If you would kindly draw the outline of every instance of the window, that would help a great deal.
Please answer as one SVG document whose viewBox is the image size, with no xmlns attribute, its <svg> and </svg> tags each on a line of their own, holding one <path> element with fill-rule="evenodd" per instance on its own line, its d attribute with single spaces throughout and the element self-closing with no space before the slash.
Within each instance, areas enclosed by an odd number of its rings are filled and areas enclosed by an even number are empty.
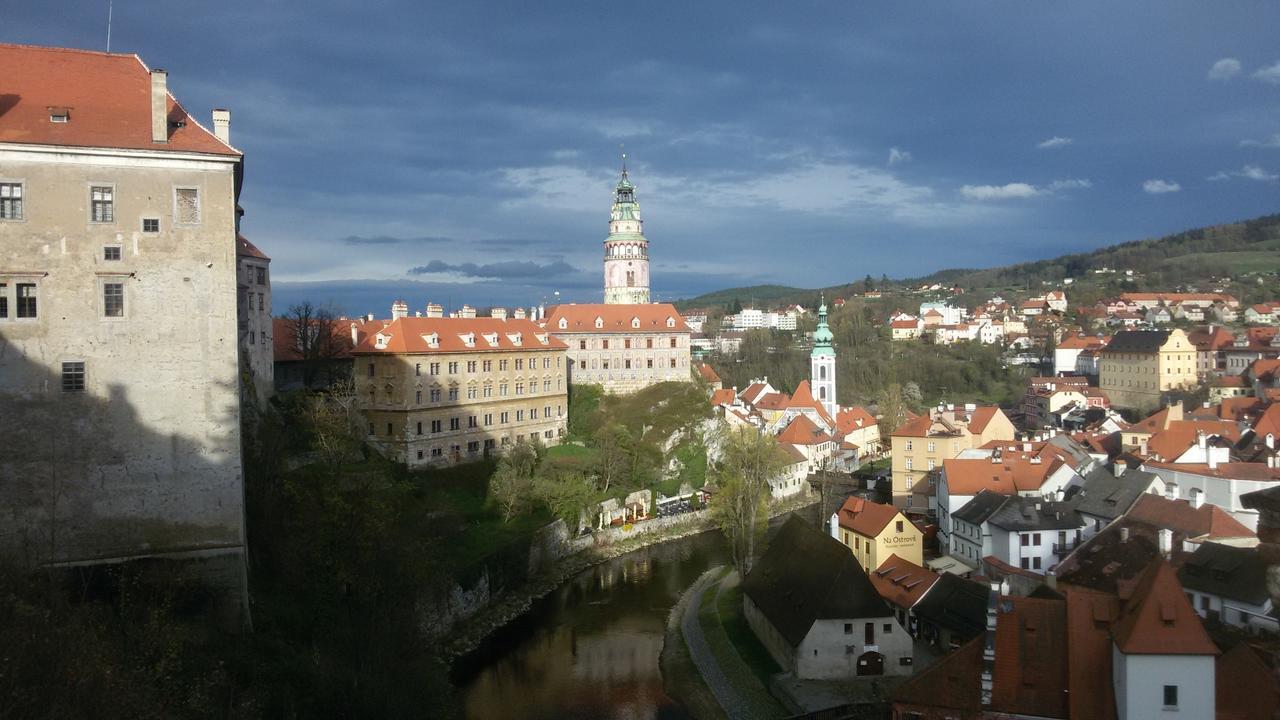
<svg viewBox="0 0 1280 720">
<path fill-rule="evenodd" d="M 460 418 L 454 417 L 450 419 L 450 430 L 455 431 L 460 429 Z"/>
<path fill-rule="evenodd" d="M 443 449 L 438 447 L 431 449 L 431 456 L 435 458 L 442 457 L 443 455 Z"/>
<path fill-rule="evenodd" d="M 853 623 L 844 623 L 844 634 L 849 635 L 853 634 Z"/>
<path fill-rule="evenodd" d="M 467 361 L 467 373 L 475 373 L 477 368 L 477 361 Z"/>
<path fill-rule="evenodd" d="M 673 337 L 671 338 L 670 339 L 670 347 L 672 348 L 676 348 L 677 346 L 677 338 Z M 673 362 L 673 366 L 674 368 L 674 364 Z"/>
<path fill-rule="evenodd" d="M 105 317 L 124 317 L 124 287 L 123 283 L 108 282 L 103 284 L 103 311 Z"/>
<path fill-rule="evenodd" d="M 647 359 L 647 368 L 652 370 L 653 366 L 653 359 L 649 358 L 651 359 Z"/>
<path fill-rule="evenodd" d="M 515 395 L 524 395 L 524 383 L 518 381 L 515 385 Z"/>
<path fill-rule="evenodd" d="M 480 441 L 469 441 L 467 445 L 467 450 L 471 453 L 475 453 L 479 452 L 480 448 Z"/>
<path fill-rule="evenodd" d="M 674 357 L 670 359 L 670 367 L 674 369 L 677 365 L 677 361 Z"/>
<path fill-rule="evenodd" d="M 421 365 L 422 364 L 419 363 L 415 364 L 415 376 L 420 376 L 421 374 Z"/>
<path fill-rule="evenodd" d="M 455 361 L 456 362 L 448 362 L 448 370 L 449 374 L 456 374 L 458 371 L 459 363 Z"/>
<path fill-rule="evenodd" d="M 440 373 L 440 362 L 434 362 L 429 364 L 429 373 L 434 376 Z"/>
<path fill-rule="evenodd" d="M 9 317 L 8 312 L 8 308 L 7 283 L 0 283 L 0 319 L 6 319 Z"/>
<path fill-rule="evenodd" d="M 648 349 L 652 349 L 654 345 L 653 344 L 653 338 L 647 338 L 646 341 L 646 348 Z"/>
<path fill-rule="evenodd" d="M 1028 547 L 1030 544 L 1030 536 L 1026 534 L 1020 534 L 1020 541 L 1021 547 Z"/>
<path fill-rule="evenodd" d="M 424 455 L 423 451 L 418 449 L 417 454 L 417 458 L 418 460 L 422 460 Z"/>
<path fill-rule="evenodd" d="M 459 396 L 459 391 L 457 387 L 450 387 L 448 391 L 448 401 L 457 401 Z"/>
<path fill-rule="evenodd" d="M 492 371 L 492 360 L 485 360 L 482 365 L 483 371 L 487 373 Z"/>
<path fill-rule="evenodd" d="M 1022 569 L 1030 569 L 1029 558 L 1023 556 L 1020 560 L 1020 565 Z"/>
<path fill-rule="evenodd" d="M 1041 569 L 1042 565 L 1042 558 L 1037 556 L 1032 559 L 1032 568 L 1037 570 Z"/>
<path fill-rule="evenodd" d="M 423 427 L 421 422 L 417 422 L 416 425 L 416 434 L 418 435 L 422 435 L 423 433 Z"/>
<path fill-rule="evenodd" d="M 442 421 L 437 419 L 438 420 L 430 420 L 430 433 L 438 433 L 442 431 Z"/>
<path fill-rule="evenodd" d="M 507 424 L 509 421 L 509 412 L 501 412 L 499 418 L 500 424 Z"/>
<path fill-rule="evenodd" d="M 519 371 L 523 369 L 523 363 L 524 363 L 523 359 L 515 359 L 515 370 Z"/>
<path fill-rule="evenodd" d="M 930 452 L 935 452 L 935 446 L 936 446 L 935 442 L 931 441 L 927 443 L 927 451 Z"/>
<path fill-rule="evenodd" d="M 197 188 L 176 188 L 175 193 L 175 221 L 178 224 L 191 225 L 200 223 L 200 211 L 199 192 Z M 264 284 L 264 271 L 259 268 L 259 283 Z"/>
<path fill-rule="evenodd" d="M 913 470 L 913 458 L 907 457 L 905 460 L 905 469 L 909 471 Z"/>
<path fill-rule="evenodd" d="M 536 407 L 529 410 L 531 420 L 535 420 L 538 419 L 538 410 Z"/>
<path fill-rule="evenodd" d="M 491 426 L 493 417 L 492 414 L 485 414 L 483 418 L 483 424 L 486 426 Z"/>
<path fill-rule="evenodd" d="M 468 416 L 468 428 L 477 428 L 477 416 Z"/>
<path fill-rule="evenodd" d="M 896 532 L 901 533 L 904 529 L 904 521 L 896 521 Z"/>
<path fill-rule="evenodd" d="M 16 318 L 34 318 L 38 317 L 37 310 L 37 286 L 33 283 L 18 283 L 15 285 L 17 296 Z"/>
<path fill-rule="evenodd" d="M 508 371 L 509 361 L 504 359 L 499 361 L 499 371 Z"/>
<path fill-rule="evenodd" d="M 603 339 L 602 342 L 602 349 L 609 349 L 609 340 L 607 339 Z"/>
<path fill-rule="evenodd" d="M 430 402 L 434 403 L 438 403 L 440 401 L 441 393 L 440 389 L 436 388 L 429 391 Z"/>
<path fill-rule="evenodd" d="M 473 386 L 469 386 L 467 390 L 467 399 L 476 399 L 478 395 L 478 389 Z"/>
<path fill-rule="evenodd" d="M 587 345 L 586 340 L 580 340 L 579 343 L 579 349 L 581 350 L 585 350 L 587 349 Z"/>
<path fill-rule="evenodd" d="M 1165 708 L 1176 708 L 1178 704 L 1178 686 L 1174 685 L 1163 685 L 1163 703 Z"/>
<path fill-rule="evenodd" d="M 97 223 L 114 223 L 114 188 L 110 186 L 91 186 L 91 221 Z"/>
<path fill-rule="evenodd" d="M 103 256 L 105 261 L 120 261 L 122 258 L 122 248 L 119 246 L 105 246 Z"/>
<path fill-rule="evenodd" d="M 499 395 L 504 397 L 508 395 L 508 386 L 505 382 L 499 386 Z"/>
<path fill-rule="evenodd" d="M 389 422 L 386 426 L 387 431 L 386 434 L 391 437 L 394 433 L 393 432 L 393 424 Z"/>
<path fill-rule="evenodd" d="M 870 645 L 875 643 L 874 627 L 874 623 L 870 622 L 864 623 L 864 644 Z"/>
<path fill-rule="evenodd" d="M 374 377 L 375 373 L 375 365 L 372 361 L 368 365 L 368 373 L 367 373 L 369 377 Z"/>
<path fill-rule="evenodd" d="M 85 363 L 82 361 L 62 362 L 62 388 L 63 392 L 81 392 L 85 390 Z"/>
<path fill-rule="evenodd" d="M 885 623 L 882 627 L 882 634 L 892 634 L 892 623 Z"/>
<path fill-rule="evenodd" d="M 158 218 L 142 218 L 142 232 L 147 233 L 158 233 L 160 229 L 160 222 Z"/>
<path fill-rule="evenodd" d="M 23 185 L 19 183 L 0 183 L 0 219 L 9 220 L 23 220 Z"/>
<path fill-rule="evenodd" d="M 422 392 L 419 390 L 415 392 L 415 404 L 421 404 L 422 400 Z"/>
<path fill-rule="evenodd" d="M 517 422 L 522 422 L 525 418 L 525 410 L 516 410 L 516 418 Z"/>
<path fill-rule="evenodd" d="M 257 293 L 258 304 L 258 308 L 259 312 L 264 311 L 265 304 L 264 301 L 264 293 Z"/>
</svg>

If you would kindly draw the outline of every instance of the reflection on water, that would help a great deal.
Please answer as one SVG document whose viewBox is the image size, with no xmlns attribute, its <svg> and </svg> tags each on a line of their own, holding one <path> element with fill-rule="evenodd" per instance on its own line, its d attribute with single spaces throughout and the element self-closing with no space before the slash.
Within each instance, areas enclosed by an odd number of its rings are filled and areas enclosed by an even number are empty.
<svg viewBox="0 0 1280 720">
<path fill-rule="evenodd" d="M 523 617 L 494 635 L 476 652 L 460 661 L 454 671 L 467 718 L 476 720 L 532 718 L 645 720 L 659 718 L 666 720 L 689 717 L 664 693 L 659 663 L 667 614 L 682 592 L 710 567 L 728 562 L 728 552 L 718 531 L 640 550 L 580 573 L 537 604 Z"/>
</svg>

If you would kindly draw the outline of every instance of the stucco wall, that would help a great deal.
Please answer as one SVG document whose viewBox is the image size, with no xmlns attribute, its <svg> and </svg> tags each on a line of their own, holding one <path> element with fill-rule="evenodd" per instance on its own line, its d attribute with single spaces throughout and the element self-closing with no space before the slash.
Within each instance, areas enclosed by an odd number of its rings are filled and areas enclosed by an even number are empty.
<svg viewBox="0 0 1280 720">
<path fill-rule="evenodd" d="M 877 618 L 831 619 L 817 620 L 795 652 L 796 677 L 807 679 L 836 679 L 857 677 L 858 659 L 865 653 L 871 651 L 884 655 L 883 676 L 906 676 L 913 672 L 913 665 L 901 665 L 901 658 L 912 658 L 913 647 L 911 637 L 892 614 Z M 865 643 L 865 625 L 868 621 L 874 625 L 873 643 Z M 891 628 L 890 632 L 884 633 L 884 626 Z M 849 625 L 850 633 L 844 630 Z"/>
<path fill-rule="evenodd" d="M 1169 720 L 1173 718 L 1202 719 L 1215 717 L 1214 657 L 1209 656 L 1163 655 L 1125 655 L 1113 647 L 1113 675 L 1115 687 L 1118 720 Z M 1166 710 L 1163 704 L 1163 685 L 1178 685 L 1178 705 L 1176 711 Z"/>
<path fill-rule="evenodd" d="M 0 547 L 28 562 L 76 562 L 182 552 L 242 554 L 243 518 L 238 392 L 237 310 L 233 164 L 219 161 L 94 157 L 70 153 L 32 153 L 0 149 L 0 175 L 25 184 L 25 219 L 0 222 L 0 282 L 9 283 L 9 319 L 0 320 L 0 514 Z M 200 223 L 187 226 L 175 225 L 175 186 L 199 188 Z M 15 319 L 12 289 L 16 278 L 38 284 L 38 318 Z M 90 223 L 90 184 L 114 186 L 114 222 Z M 106 278 L 124 285 L 124 316 L 104 317 L 102 284 Z M 85 362 L 84 391 L 62 391 L 62 362 Z M 143 217 L 159 218 L 160 232 L 142 233 Z M 120 247 L 120 260 L 106 260 L 104 246 Z"/>
</svg>

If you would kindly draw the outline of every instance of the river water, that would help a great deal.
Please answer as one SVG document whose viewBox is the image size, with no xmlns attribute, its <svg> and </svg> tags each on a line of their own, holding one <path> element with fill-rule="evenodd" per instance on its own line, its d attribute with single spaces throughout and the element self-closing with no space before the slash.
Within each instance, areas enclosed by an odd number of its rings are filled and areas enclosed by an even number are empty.
<svg viewBox="0 0 1280 720">
<path fill-rule="evenodd" d="M 690 716 L 665 694 L 659 664 L 668 614 L 683 592 L 707 569 L 732 562 L 722 533 L 713 531 L 632 552 L 583 571 L 538 602 L 523 616 L 491 635 L 479 649 L 455 663 L 453 675 L 468 720 L 682 720 Z M 816 522 L 817 505 L 798 511 L 809 522 Z M 771 519 L 770 526 L 775 528 L 786 516 Z"/>
<path fill-rule="evenodd" d="M 690 717 L 664 693 L 659 661 L 668 613 L 685 589 L 710 567 L 730 562 L 726 544 L 720 532 L 707 532 L 685 539 L 638 550 L 581 572 L 548 596 L 535 603 L 528 613 L 492 635 L 477 651 L 458 661 L 453 674 L 468 720 L 526 719 L 585 720 L 675 720 Z"/>
</svg>

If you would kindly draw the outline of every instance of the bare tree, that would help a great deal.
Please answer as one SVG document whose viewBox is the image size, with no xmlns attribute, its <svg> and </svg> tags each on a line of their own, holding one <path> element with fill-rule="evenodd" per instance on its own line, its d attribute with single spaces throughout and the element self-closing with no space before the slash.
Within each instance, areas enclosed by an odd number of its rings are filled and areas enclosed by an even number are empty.
<svg viewBox="0 0 1280 720">
<path fill-rule="evenodd" d="M 308 420 L 312 434 L 314 448 L 321 456 L 322 461 L 331 472 L 336 473 L 340 465 L 363 446 L 366 427 L 364 418 L 359 409 L 353 383 L 346 381 L 332 384 L 322 393 L 311 398 L 308 407 Z"/>
<path fill-rule="evenodd" d="M 349 342 L 342 333 L 332 308 L 317 306 L 307 300 L 290 306 L 285 319 L 293 346 L 298 352 L 303 364 L 304 386 L 309 389 L 316 387 L 321 374 L 324 373 L 324 386 L 337 380 L 335 361 L 349 349 Z"/>
<path fill-rule="evenodd" d="M 778 446 L 775 437 L 750 429 L 743 428 L 727 437 L 723 447 L 722 461 L 717 476 L 717 489 L 712 498 L 712 512 L 729 541 L 735 566 L 744 577 L 750 570 L 754 559 L 757 540 L 763 535 L 767 524 L 767 505 L 770 481 L 778 477 L 784 468 L 787 459 Z"/>
</svg>

